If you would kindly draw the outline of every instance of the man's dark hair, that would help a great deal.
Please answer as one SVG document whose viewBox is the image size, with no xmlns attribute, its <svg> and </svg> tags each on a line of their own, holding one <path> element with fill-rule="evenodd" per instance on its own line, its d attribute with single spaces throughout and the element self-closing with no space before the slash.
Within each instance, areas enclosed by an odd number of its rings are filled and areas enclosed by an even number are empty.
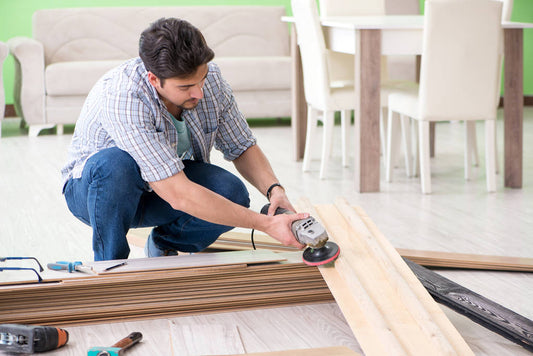
<svg viewBox="0 0 533 356">
<path fill-rule="evenodd" d="M 145 30 L 141 33 L 139 44 L 139 54 L 147 70 L 151 72 L 159 78 L 163 83 L 165 79 L 176 77 L 184 78 L 189 76 L 195 74 L 199 66 L 207 63 L 214 58 L 214 53 L 208 46 L 201 32 L 187 21 L 174 18 L 161 18 L 153 23 Z"/>
</svg>

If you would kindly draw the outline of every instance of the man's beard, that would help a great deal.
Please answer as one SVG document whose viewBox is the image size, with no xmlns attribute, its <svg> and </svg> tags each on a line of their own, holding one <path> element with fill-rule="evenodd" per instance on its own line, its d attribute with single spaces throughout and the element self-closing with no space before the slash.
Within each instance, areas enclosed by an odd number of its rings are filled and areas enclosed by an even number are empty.
<svg viewBox="0 0 533 356">
<path fill-rule="evenodd" d="M 199 99 L 191 99 L 187 100 L 180 105 L 178 105 L 178 107 L 184 110 L 190 110 L 195 108 L 199 103 Z"/>
</svg>

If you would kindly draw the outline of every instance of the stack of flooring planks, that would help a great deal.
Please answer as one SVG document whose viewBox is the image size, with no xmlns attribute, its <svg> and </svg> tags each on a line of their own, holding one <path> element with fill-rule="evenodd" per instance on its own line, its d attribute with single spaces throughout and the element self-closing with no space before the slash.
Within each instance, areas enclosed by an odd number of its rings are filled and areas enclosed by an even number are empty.
<svg viewBox="0 0 533 356">
<path fill-rule="evenodd" d="M 397 252 L 381 233 L 361 208 L 349 206 L 345 200 L 339 199 L 335 204 L 312 206 L 304 200 L 299 203 L 301 210 L 308 211 L 323 223 L 329 233 L 330 239 L 339 244 L 341 251 L 340 255 L 333 266 L 323 266 L 319 268 L 338 304 L 347 320 L 365 355 L 473 355 L 472 351 L 458 332 Z"/>
<path fill-rule="evenodd" d="M 505 256 L 500 256 L 447 252 L 418 250 L 402 248 L 396 248 L 397 252 L 403 257 L 423 266 L 432 267 L 486 270 L 509 271 L 533 272 L 533 258 Z M 210 248 L 221 250 L 248 250 L 252 248 L 250 233 L 230 231 L 222 235 Z M 255 232 L 255 245 L 257 249 L 265 249 L 275 251 L 295 251 L 297 248 L 284 246 L 275 240 L 264 234 Z M 128 239 L 135 244 L 142 247 L 145 241 L 133 237 Z"/>
<path fill-rule="evenodd" d="M 298 253 L 277 253 L 269 251 L 239 251 L 135 260 L 128 260 L 128 264 L 105 273 L 104 268 L 119 261 L 96 262 L 92 264 L 97 275 L 70 274 L 67 278 L 46 278 L 44 283 L 30 283 L 0 285 L 0 319 L 4 323 L 48 324 L 63 325 L 162 317 L 209 312 L 328 301 L 333 300 L 330 292 L 317 268 L 304 265 L 300 260 Z M 61 272 L 48 271 L 46 277 L 54 273 L 61 276 Z"/>
</svg>

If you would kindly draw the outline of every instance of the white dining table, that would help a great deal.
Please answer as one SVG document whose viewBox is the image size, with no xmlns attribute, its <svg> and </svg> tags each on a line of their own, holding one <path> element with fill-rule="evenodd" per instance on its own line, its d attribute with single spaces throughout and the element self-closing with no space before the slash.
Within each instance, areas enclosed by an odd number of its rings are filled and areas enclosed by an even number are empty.
<svg viewBox="0 0 533 356">
<path fill-rule="evenodd" d="M 331 50 L 355 55 L 355 89 L 356 94 L 355 127 L 355 189 L 360 192 L 376 192 L 380 190 L 380 134 L 379 136 L 381 55 L 420 55 L 422 51 L 422 40 L 424 24 L 424 15 L 387 15 L 383 16 L 354 16 L 321 18 L 327 48 Z M 523 28 L 533 28 L 532 23 L 503 22 L 504 36 L 504 168 L 504 186 L 514 188 L 522 188 L 523 135 L 522 131 L 523 121 Z M 291 122 L 293 133 L 295 160 L 303 159 L 307 116 L 307 108 L 303 88 L 303 77 L 295 27 L 291 28 L 291 55 L 293 59 L 292 92 L 293 109 Z M 283 21 L 293 23 L 292 17 L 282 17 Z"/>
</svg>

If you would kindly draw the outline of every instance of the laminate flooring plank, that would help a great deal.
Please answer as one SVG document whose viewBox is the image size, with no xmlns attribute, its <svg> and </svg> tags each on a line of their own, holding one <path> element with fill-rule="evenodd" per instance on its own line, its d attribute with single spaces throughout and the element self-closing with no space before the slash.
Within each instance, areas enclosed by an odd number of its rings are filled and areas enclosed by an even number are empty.
<svg viewBox="0 0 533 356">
<path fill-rule="evenodd" d="M 69 340 L 64 347 L 51 351 L 47 352 L 46 355 L 57 356 L 76 356 L 87 355 L 87 350 L 92 347 L 101 346 L 109 346 L 133 332 L 142 332 L 143 338 L 139 343 L 128 349 L 125 355 L 131 356 L 152 355 L 164 356 L 171 355 L 171 344 L 169 322 L 164 319 L 155 319 L 153 320 L 147 320 L 131 322 L 119 322 L 103 324 L 93 324 L 89 326 L 67 326 L 63 327 L 69 332 Z"/>
<path fill-rule="evenodd" d="M 264 352 L 254 353 L 249 353 L 246 355 L 253 356 L 326 356 L 360 356 L 362 355 L 346 347 L 328 347 L 326 348 L 302 349 L 296 349 L 281 351 Z M 231 356 L 238 356 L 236 354 Z"/>
<path fill-rule="evenodd" d="M 220 324 L 184 324 L 171 319 L 170 323 L 170 334 L 172 354 L 183 356 L 210 355 L 220 355 L 243 354 L 245 353 L 244 347 L 241 341 L 238 329 L 236 325 L 231 326 Z"/>
<path fill-rule="evenodd" d="M 399 247 L 398 251 L 402 257 L 405 257 L 418 264 L 428 267 L 444 267 L 457 268 L 480 269 L 508 271 L 533 271 L 533 258 L 505 256 L 499 256 L 472 254 L 435 251 L 430 251 L 407 249 L 400 249 Z"/>
<path fill-rule="evenodd" d="M 86 264 L 92 266 L 95 272 L 99 274 L 107 274 L 133 272 L 156 270 L 164 270 L 178 268 L 188 268 L 227 265 L 240 264 L 244 263 L 248 264 L 252 264 L 281 261 L 283 258 L 273 252 L 264 250 L 258 251 L 235 251 L 215 253 L 200 253 L 189 255 L 167 256 L 152 258 L 145 258 L 92 262 Z M 124 261 L 125 265 L 106 271 L 105 269 L 111 267 L 116 266 Z"/>
</svg>

